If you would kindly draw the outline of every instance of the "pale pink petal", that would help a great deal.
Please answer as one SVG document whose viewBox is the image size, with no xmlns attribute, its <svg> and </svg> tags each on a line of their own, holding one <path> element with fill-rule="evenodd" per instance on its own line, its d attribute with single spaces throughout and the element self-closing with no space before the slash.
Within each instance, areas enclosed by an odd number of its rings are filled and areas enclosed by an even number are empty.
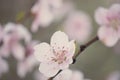
<svg viewBox="0 0 120 80">
<path fill-rule="evenodd" d="M 17 43 L 11 48 L 12 50 L 13 56 L 18 60 L 23 60 L 25 56 L 25 50 L 23 46 L 21 44 Z"/>
<path fill-rule="evenodd" d="M 41 73 L 42 73 L 47 77 L 52 77 L 57 74 L 60 69 L 59 68 L 57 65 L 53 64 L 49 63 L 51 64 L 47 63 L 41 63 L 39 69 Z"/>
<path fill-rule="evenodd" d="M 32 29 L 31 27 L 32 32 L 34 32 L 38 31 L 39 26 L 42 27 L 48 27 L 52 22 L 54 18 L 53 14 L 52 14 L 47 10 L 45 10 L 47 9 L 43 7 L 43 10 L 42 8 L 36 16 L 35 19 L 32 24 Z"/>
<path fill-rule="evenodd" d="M 85 13 L 81 11 L 75 11 L 71 13 L 68 17 L 63 26 L 64 26 L 65 31 L 68 35 L 70 38 L 71 39 L 73 39 L 80 43 L 83 42 L 85 42 L 89 37 L 92 31 L 90 30 L 92 30 L 90 17 Z"/>
<path fill-rule="evenodd" d="M 47 61 L 51 60 L 52 55 L 53 57 L 52 50 L 49 44 L 45 43 L 41 43 L 37 45 L 34 47 L 34 53 L 37 60 L 41 62 L 49 62 Z"/>
<path fill-rule="evenodd" d="M 107 16 L 108 10 L 104 8 L 100 7 L 95 11 L 95 19 L 97 23 L 101 25 L 108 24 L 108 21 Z"/>
<path fill-rule="evenodd" d="M 107 46 L 110 47 L 114 46 L 117 42 L 119 38 L 117 32 L 111 27 L 107 27 L 104 26 L 100 27 L 100 28 L 98 32 L 98 36 L 101 41 Z"/>
<path fill-rule="evenodd" d="M 54 80 L 71 80 L 72 72 L 71 70 L 67 69 L 65 70 L 64 70 L 53 79 Z"/>
<path fill-rule="evenodd" d="M 55 32 L 51 38 L 51 42 L 50 43 L 53 48 L 55 48 L 55 50 L 59 49 L 66 48 L 66 45 L 68 45 L 68 37 L 64 32 L 58 31 L 56 32 Z"/>
</svg>

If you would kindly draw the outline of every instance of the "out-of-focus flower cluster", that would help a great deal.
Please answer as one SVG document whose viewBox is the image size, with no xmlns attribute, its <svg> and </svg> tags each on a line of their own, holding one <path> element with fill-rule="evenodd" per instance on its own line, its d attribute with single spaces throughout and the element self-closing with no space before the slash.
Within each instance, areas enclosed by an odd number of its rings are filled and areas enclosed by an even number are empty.
<svg viewBox="0 0 120 80">
<path fill-rule="evenodd" d="M 27 29 L 27 28 L 22 25 L 23 24 L 18 24 L 10 22 L 8 23 L 0 26 L 0 32 L 1 32 L 0 36 L 1 34 L 0 39 L 0 65 L 1 63 L 0 72 L 0 76 L 4 73 L 8 72 L 9 70 L 9 66 L 6 59 L 10 57 L 11 56 L 12 56 L 16 59 L 14 60 L 17 60 L 17 70 L 16 70 L 19 77 L 24 78 L 27 73 L 33 70 L 35 66 L 37 66 L 38 63 L 35 58 L 33 54 L 33 46 L 37 44 L 39 42 L 35 40 L 32 40 L 32 37 L 30 33 Z"/>
</svg>

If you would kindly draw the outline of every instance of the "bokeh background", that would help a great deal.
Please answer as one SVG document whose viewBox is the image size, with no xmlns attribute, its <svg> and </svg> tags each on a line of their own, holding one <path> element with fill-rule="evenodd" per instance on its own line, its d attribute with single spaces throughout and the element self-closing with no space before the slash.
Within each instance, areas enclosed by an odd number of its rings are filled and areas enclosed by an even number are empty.
<svg viewBox="0 0 120 80">
<path fill-rule="evenodd" d="M 89 47 L 77 58 L 77 62 L 73 65 L 71 65 L 70 69 L 77 69 L 82 71 L 85 75 L 85 77 L 89 78 L 92 80 L 106 80 L 107 77 L 111 72 L 116 71 L 120 71 L 120 50 L 119 52 L 120 47 L 120 43 L 118 43 L 115 47 L 111 48 L 108 48 L 101 43 L 102 42 L 97 41 Z M 5 24 L 8 22 L 15 22 L 17 14 L 18 14 L 21 12 L 29 12 L 29 11 L 34 3 L 37 1 L 35 0 L 0 0 L 0 22 L 1 24 Z M 92 19 L 93 28 L 93 32 L 91 37 L 89 40 L 95 36 L 97 32 L 98 26 L 95 22 L 94 17 L 94 12 L 97 7 L 101 6 L 105 7 L 109 7 L 111 4 L 116 3 L 120 3 L 120 0 L 74 0 L 75 4 L 76 7 L 77 5 L 77 9 L 84 11 L 90 15 Z M 42 42 L 49 42 L 50 38 L 54 32 L 62 28 L 60 26 L 62 21 L 58 21 L 51 25 L 47 28 L 40 28 L 38 32 L 33 34 L 33 39 L 36 39 L 41 41 Z M 10 67 L 10 68 L 9 72 L 3 75 L 0 79 L 1 80 L 34 80 L 32 72 L 28 74 L 27 75 L 24 79 L 19 78 L 16 73 L 16 63 L 17 63 L 15 59 L 11 56 L 11 57 L 7 59 L 9 63 Z M 21 23 L 25 25 L 28 29 L 30 29 L 31 21 L 34 19 L 31 17 L 29 17 L 22 22 Z M 117 45 L 118 50 L 117 53 L 114 49 Z"/>
</svg>

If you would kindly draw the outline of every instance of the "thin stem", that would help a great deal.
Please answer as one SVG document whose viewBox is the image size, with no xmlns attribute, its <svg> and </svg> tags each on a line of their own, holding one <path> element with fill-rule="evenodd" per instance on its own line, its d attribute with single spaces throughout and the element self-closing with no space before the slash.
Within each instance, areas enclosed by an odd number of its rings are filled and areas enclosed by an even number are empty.
<svg viewBox="0 0 120 80">
<path fill-rule="evenodd" d="M 48 79 L 49 80 L 53 80 L 53 78 L 54 78 L 61 72 L 63 71 L 61 69 L 56 75 Z"/>
<path fill-rule="evenodd" d="M 88 47 L 95 42 L 99 40 L 97 36 L 91 40 L 87 43 L 85 44 L 80 46 L 80 50 L 78 52 L 73 58 L 73 65 L 76 61 L 76 58 Z M 48 79 L 49 80 L 53 80 L 53 78 L 54 78 L 61 72 L 63 71 L 61 69 L 56 75 Z"/>
<path fill-rule="evenodd" d="M 83 45 L 80 46 L 80 50 L 78 52 L 73 58 L 74 62 L 73 60 L 73 65 L 75 60 L 76 62 L 76 59 L 85 49 L 98 40 L 99 40 L 97 36 L 95 37 L 87 43 Z"/>
</svg>

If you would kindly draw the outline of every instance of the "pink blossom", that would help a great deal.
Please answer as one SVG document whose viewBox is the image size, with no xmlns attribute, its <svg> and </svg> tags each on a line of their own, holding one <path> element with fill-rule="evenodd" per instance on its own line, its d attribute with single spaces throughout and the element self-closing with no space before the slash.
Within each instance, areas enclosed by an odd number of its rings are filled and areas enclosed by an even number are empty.
<svg viewBox="0 0 120 80">
<path fill-rule="evenodd" d="M 53 21 L 58 19 L 65 15 L 67 13 L 71 10 L 71 3 L 69 2 L 63 2 L 63 0 L 38 0 L 38 2 L 32 7 L 31 11 L 34 15 L 35 13 L 35 18 L 32 24 L 32 26 L 31 30 L 34 32 L 36 32 L 38 30 L 39 26 L 42 27 L 48 27 Z"/>
<path fill-rule="evenodd" d="M 99 38 L 102 42 L 103 43 L 107 46 L 110 47 L 114 46 L 118 41 L 120 38 L 120 4 L 115 4 L 113 5 L 108 9 L 101 7 L 98 8 L 95 13 L 95 18 L 97 23 L 101 26 L 98 31 L 98 36 Z"/>
<path fill-rule="evenodd" d="M 39 69 L 41 73 L 48 77 L 51 77 L 55 75 L 59 70 L 68 68 L 69 66 L 69 64 L 71 64 L 73 60 L 72 59 L 73 56 L 75 51 L 75 45 L 73 40 L 69 42 L 68 37 L 64 32 L 58 31 L 56 32 L 55 32 L 51 38 L 50 46 L 49 44 L 44 42 L 39 44 L 34 47 L 35 53 L 34 51 L 35 56 L 37 59 L 37 60 L 41 62 Z"/>
<path fill-rule="evenodd" d="M 64 29 L 67 34 L 68 34 L 71 39 L 74 39 L 78 42 L 84 42 L 85 41 L 89 38 L 91 31 L 92 26 L 91 28 L 91 22 L 90 18 L 86 13 L 79 11 L 74 11 L 76 12 L 72 12 L 68 17 L 63 26 L 64 26 Z"/>
<path fill-rule="evenodd" d="M 27 73 L 31 72 L 35 67 L 36 66 L 38 65 L 38 62 L 35 58 L 33 54 L 33 46 L 34 46 L 39 42 L 37 41 L 31 41 L 30 43 L 25 46 L 25 58 L 21 61 L 18 62 L 17 67 L 17 73 L 19 77 L 24 78 L 25 77 Z"/>
<path fill-rule="evenodd" d="M 36 32 L 38 30 L 39 26 L 44 27 L 46 27 L 50 25 L 54 18 L 52 13 L 51 15 L 51 11 L 50 13 L 47 0 L 43 0 L 39 1 L 39 0 L 38 1 L 33 7 L 31 11 L 34 15 L 35 13 L 35 18 L 32 24 L 32 29 L 31 27 L 32 32 Z"/>
<path fill-rule="evenodd" d="M 67 70 L 64 70 L 53 79 L 54 80 L 86 80 L 88 79 L 84 79 L 84 76 L 82 72 L 77 71 L 73 71 L 69 69 L 65 69 Z"/>
<path fill-rule="evenodd" d="M 1 48 L 1 53 L 5 56 L 3 57 L 8 57 L 10 54 L 11 52 L 13 56 L 18 60 L 22 60 L 23 59 L 25 54 L 24 55 L 25 52 L 23 51 L 25 51 L 23 46 L 20 41 L 22 40 L 26 41 L 24 42 L 27 43 L 31 40 L 31 36 L 27 29 L 22 25 L 20 24 L 8 23 L 7 25 L 6 23 L 4 30 L 3 45 Z"/>
<path fill-rule="evenodd" d="M 27 73 L 32 72 L 32 71 L 35 67 L 36 65 L 37 67 L 38 63 L 33 54 L 29 55 L 26 59 L 25 57 L 25 60 L 18 62 L 17 67 L 17 73 L 20 78 L 24 78 L 25 77 Z"/>
</svg>

